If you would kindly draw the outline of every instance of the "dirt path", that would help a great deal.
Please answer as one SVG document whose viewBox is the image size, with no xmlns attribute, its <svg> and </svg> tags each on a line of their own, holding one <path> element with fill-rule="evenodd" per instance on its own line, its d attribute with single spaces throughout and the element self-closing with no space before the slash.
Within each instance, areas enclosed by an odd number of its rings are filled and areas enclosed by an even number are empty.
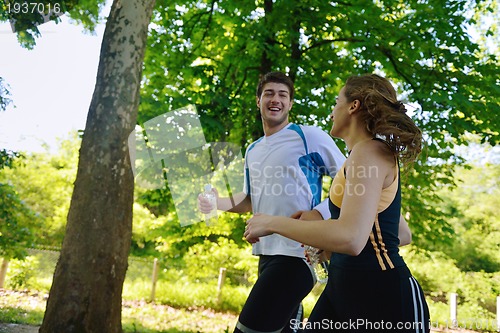
<svg viewBox="0 0 500 333">
<path fill-rule="evenodd" d="M 10 324 L 0 323 L 0 333 L 38 333 L 38 331 L 39 327 L 19 324 Z"/>
</svg>

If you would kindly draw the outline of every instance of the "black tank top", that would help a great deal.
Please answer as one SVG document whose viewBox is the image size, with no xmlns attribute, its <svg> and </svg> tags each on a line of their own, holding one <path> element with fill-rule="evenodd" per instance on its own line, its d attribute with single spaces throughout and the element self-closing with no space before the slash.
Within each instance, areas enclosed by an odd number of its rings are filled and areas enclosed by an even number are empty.
<svg viewBox="0 0 500 333">
<path fill-rule="evenodd" d="M 397 174 L 392 184 L 383 190 L 377 212 L 377 216 L 375 220 L 368 240 L 363 250 L 358 256 L 354 256 L 338 253 L 333 253 L 330 264 L 337 267 L 353 269 L 386 270 L 406 265 L 403 259 L 399 254 L 399 241 L 398 234 L 401 206 L 401 190 L 398 167 Z M 336 219 L 340 216 L 341 205 L 346 183 L 345 163 L 336 175 L 331 185 L 329 196 L 329 206 L 332 219 Z"/>
</svg>

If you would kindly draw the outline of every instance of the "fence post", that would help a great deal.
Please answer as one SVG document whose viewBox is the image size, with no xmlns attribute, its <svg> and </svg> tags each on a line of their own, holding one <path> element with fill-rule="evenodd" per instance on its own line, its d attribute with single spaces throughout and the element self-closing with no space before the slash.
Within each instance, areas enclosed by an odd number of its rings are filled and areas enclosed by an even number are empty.
<svg viewBox="0 0 500 333">
<path fill-rule="evenodd" d="M 217 291 L 217 303 L 220 303 L 222 299 L 222 289 L 224 284 L 226 273 L 226 268 L 222 267 L 221 266 L 219 273 Z"/>
<path fill-rule="evenodd" d="M 496 315 L 497 327 L 497 331 L 499 331 L 500 333 L 500 296 L 497 296 L 496 303 L 496 307 L 497 311 Z"/>
<path fill-rule="evenodd" d="M 450 293 L 450 316 L 452 325 L 456 325 L 457 321 L 457 293 Z"/>
<path fill-rule="evenodd" d="M 155 296 L 156 286 L 158 278 L 158 260 L 159 259 L 155 258 L 153 264 L 152 283 L 151 295 L 150 300 L 152 302 L 154 302 L 155 298 Z"/>
<path fill-rule="evenodd" d="M 2 263 L 0 267 L 0 288 L 4 288 L 4 285 L 7 271 L 8 267 L 9 260 L 7 258 L 3 258 Z"/>
</svg>

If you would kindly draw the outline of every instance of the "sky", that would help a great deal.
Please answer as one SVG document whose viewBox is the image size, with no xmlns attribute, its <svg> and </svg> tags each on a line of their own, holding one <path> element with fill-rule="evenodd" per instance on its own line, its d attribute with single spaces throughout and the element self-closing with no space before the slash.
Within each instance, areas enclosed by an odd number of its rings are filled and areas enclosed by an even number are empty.
<svg viewBox="0 0 500 333">
<path fill-rule="evenodd" d="M 10 99 L 13 101 L 6 111 L 0 111 L 0 148 L 28 152 L 44 152 L 47 145 L 51 151 L 56 151 L 58 140 L 68 137 L 70 132 L 84 129 L 95 84 L 101 43 L 104 30 L 104 23 L 98 26 L 94 36 L 84 32 L 81 26 L 69 23 L 68 17 L 64 14 L 60 23 L 49 22 L 39 26 L 41 36 L 33 50 L 28 50 L 21 47 L 8 22 L 0 23 L 0 73 L 11 94 Z"/>
</svg>

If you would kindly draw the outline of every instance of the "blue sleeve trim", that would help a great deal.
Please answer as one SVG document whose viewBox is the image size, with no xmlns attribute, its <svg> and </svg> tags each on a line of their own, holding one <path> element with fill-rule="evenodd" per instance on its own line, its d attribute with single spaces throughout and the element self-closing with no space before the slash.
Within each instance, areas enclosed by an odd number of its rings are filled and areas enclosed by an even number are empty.
<svg viewBox="0 0 500 333">
<path fill-rule="evenodd" d="M 251 144 L 250 145 L 247 149 L 245 157 L 245 175 L 247 187 L 246 186 L 247 191 L 246 195 L 251 195 L 250 176 L 248 164 L 248 156 L 249 152 L 253 149 L 258 142 L 262 140 L 263 137 L 260 138 Z"/>
<path fill-rule="evenodd" d="M 299 125 L 295 124 L 291 124 L 288 128 L 290 130 L 292 130 L 296 132 L 302 140 L 303 142 L 306 153 L 306 156 L 308 153 L 308 147 L 306 139 L 304 133 L 302 129 Z"/>
</svg>

